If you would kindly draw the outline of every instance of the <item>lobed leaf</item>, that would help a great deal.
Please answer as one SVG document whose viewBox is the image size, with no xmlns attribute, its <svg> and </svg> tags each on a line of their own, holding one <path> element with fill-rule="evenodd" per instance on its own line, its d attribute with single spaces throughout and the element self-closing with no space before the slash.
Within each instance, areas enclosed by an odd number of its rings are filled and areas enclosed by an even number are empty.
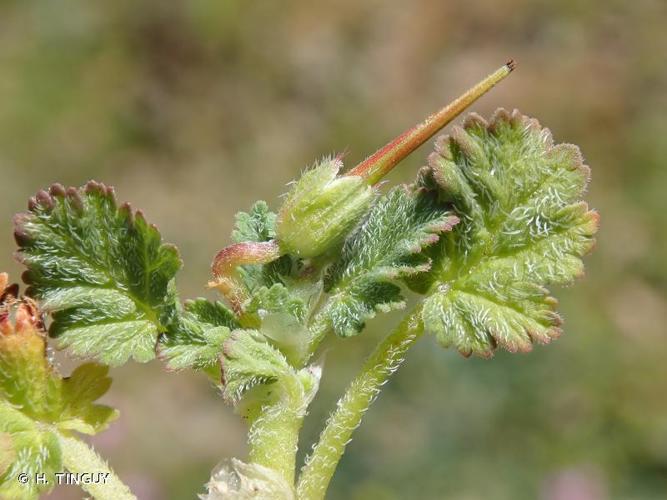
<svg viewBox="0 0 667 500">
<path fill-rule="evenodd" d="M 431 255 L 435 262 L 431 270 L 411 283 L 414 289 L 430 293 L 424 304 L 423 315 L 425 330 L 436 335 L 442 346 L 454 346 L 464 355 L 490 356 L 498 345 L 512 352 L 530 350 L 533 342 L 546 343 L 560 334 L 561 319 L 555 311 L 556 300 L 550 296 L 546 286 L 567 284 L 584 272 L 581 257 L 592 248 L 599 217 L 581 200 L 590 175 L 576 146 L 564 144 L 554 145 L 551 134 L 536 121 L 520 114 L 499 110 L 489 123 L 473 114 L 449 136 L 440 138 L 428 166 L 421 173 L 420 185 L 438 191 L 441 200 L 451 203 L 461 222 L 433 248 Z"/>
<path fill-rule="evenodd" d="M 411 190 L 400 186 L 393 189 L 376 202 L 359 225 L 347 239 L 340 258 L 333 264 L 325 279 L 325 289 L 331 296 L 323 312 L 328 318 L 334 331 L 341 336 L 355 335 L 364 328 L 365 321 L 373 317 L 377 311 L 385 312 L 405 305 L 399 284 L 400 280 L 430 268 L 430 260 L 423 255 L 423 250 L 438 241 L 440 234 L 450 230 L 459 220 L 437 201 L 436 197 L 422 189 Z"/>
<path fill-rule="evenodd" d="M 242 396 L 252 388 L 261 384 L 271 384 L 290 376 L 291 369 L 284 355 L 269 343 L 259 332 L 252 330 L 235 330 L 224 344 L 222 364 L 223 372 L 223 398 L 235 404 L 239 402 Z"/>
<path fill-rule="evenodd" d="M 223 344 L 232 330 L 239 327 L 234 315 L 222 302 L 211 302 L 202 298 L 186 302 L 183 309 L 169 325 L 167 330 L 159 339 L 158 350 L 160 357 L 165 360 L 169 369 L 176 370 L 187 368 L 210 370 L 218 366 Z"/>
<path fill-rule="evenodd" d="M 235 227 L 232 233 L 232 238 L 235 243 L 246 242 L 244 241 L 259 242 L 268 241 L 275 238 L 275 225 L 277 215 L 270 210 L 266 202 L 259 200 L 251 208 L 249 212 L 237 212 Z"/>
<path fill-rule="evenodd" d="M 40 300 L 44 310 L 54 317 L 49 330 L 52 336 L 58 338 L 61 347 L 69 347 L 74 354 L 93 357 L 109 365 L 119 365 L 132 358 L 143 363 L 153 358 L 157 336 L 166 329 L 164 323 L 176 306 L 173 279 L 181 264 L 176 248 L 162 243 L 157 227 L 147 224 L 141 212 L 132 213 L 129 205 L 117 206 L 112 188 L 91 181 L 80 189 L 70 188 L 66 190 L 56 183 L 48 192 L 40 191 L 29 203 L 29 212 L 18 214 L 15 219 L 15 236 L 19 247 L 18 258 L 28 267 L 23 279 L 29 285 L 28 294 Z"/>
<path fill-rule="evenodd" d="M 261 332 L 253 330 L 235 330 L 225 342 L 221 359 L 222 371 L 223 397 L 236 406 L 236 410 L 251 419 L 261 418 L 261 410 L 265 405 L 279 402 L 295 408 L 299 413 L 304 412 L 318 389 L 321 370 L 319 366 L 313 365 L 296 370 L 289 362 L 287 357 L 273 345 L 272 339 L 268 339 Z"/>
</svg>

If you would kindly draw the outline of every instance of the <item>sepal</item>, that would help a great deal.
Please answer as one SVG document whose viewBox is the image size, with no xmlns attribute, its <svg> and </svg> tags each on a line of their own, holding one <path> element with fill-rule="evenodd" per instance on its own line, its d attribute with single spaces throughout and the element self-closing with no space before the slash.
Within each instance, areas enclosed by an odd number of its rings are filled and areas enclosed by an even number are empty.
<svg viewBox="0 0 667 500">
<path fill-rule="evenodd" d="M 361 176 L 337 176 L 343 164 L 340 158 L 326 158 L 303 174 L 301 178 L 295 182 L 278 214 L 276 233 L 281 250 L 285 253 L 304 258 L 310 258 L 325 254 L 337 248 L 348 233 L 368 208 L 374 197 L 374 191 Z"/>
</svg>

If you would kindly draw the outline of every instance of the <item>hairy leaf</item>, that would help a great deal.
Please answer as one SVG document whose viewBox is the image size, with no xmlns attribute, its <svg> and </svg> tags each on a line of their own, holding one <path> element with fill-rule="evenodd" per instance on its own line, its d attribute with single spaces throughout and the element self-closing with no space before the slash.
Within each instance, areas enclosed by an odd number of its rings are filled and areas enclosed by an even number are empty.
<svg viewBox="0 0 667 500">
<path fill-rule="evenodd" d="M 169 369 L 176 370 L 187 368 L 204 369 L 210 369 L 218 366 L 219 358 L 221 354 L 223 342 L 227 339 L 231 331 L 239 326 L 233 313 L 221 302 L 210 302 L 205 299 L 201 298 L 193 301 L 187 301 L 184 306 L 183 311 L 169 324 L 167 332 L 161 335 L 158 347 L 160 357 L 165 360 Z"/>
<path fill-rule="evenodd" d="M 285 357 L 275 347 L 271 346 L 259 332 L 252 330 L 235 330 L 224 344 L 222 365 L 223 371 L 223 398 L 236 404 L 249 389 L 261 384 L 269 384 L 288 377 L 291 369 Z"/>
<path fill-rule="evenodd" d="M 314 305 L 320 297 L 322 290 L 322 285 L 320 281 L 314 283 L 291 282 L 289 288 L 281 284 L 275 284 L 269 288 L 263 287 L 256 292 L 246 309 L 246 318 L 253 321 L 262 334 L 270 340 L 287 358 L 290 363 L 297 365 L 303 360 L 308 348 L 309 333 L 305 323 Z"/>
<path fill-rule="evenodd" d="M 259 242 L 268 241 L 275 238 L 275 232 L 276 214 L 270 211 L 266 202 L 259 200 L 251 208 L 249 212 L 240 212 L 236 214 L 236 222 L 234 230 L 232 232 L 232 238 L 235 243 L 246 242 L 244 241 Z"/>
<path fill-rule="evenodd" d="M 223 397 L 235 405 L 237 411 L 251 420 L 262 418 L 265 405 L 273 405 L 277 403 L 281 406 L 285 405 L 298 413 L 303 414 L 318 389 L 321 370 L 320 365 L 311 365 L 297 370 L 289 362 L 287 357 L 274 346 L 274 342 L 255 330 L 235 330 L 225 342 L 221 361 L 222 371 Z"/>
<path fill-rule="evenodd" d="M 250 314 L 254 313 L 263 316 L 270 313 L 280 313 L 284 312 L 289 314 L 299 321 L 303 321 L 308 311 L 308 305 L 303 297 L 281 284 L 276 283 L 270 287 L 262 287 L 256 291 L 247 307 L 245 312 Z"/>
<path fill-rule="evenodd" d="M 157 227 L 147 224 L 141 212 L 132 213 L 129 205 L 117 206 L 112 189 L 92 181 L 82 188 L 65 190 L 57 183 L 47 192 L 41 191 L 30 201 L 29 212 L 18 214 L 15 220 L 15 235 L 19 248 L 19 258 L 28 268 L 23 280 L 30 285 L 28 294 L 40 300 L 43 308 L 54 315 L 49 334 L 58 338 L 61 347 L 69 347 L 76 355 L 91 356 L 109 365 L 121 365 L 131 357 L 139 362 L 153 359 L 157 335 L 165 329 L 163 318 L 173 314 L 176 301 L 173 285 L 173 279 L 181 264 L 176 248 L 162 243 Z"/>
<path fill-rule="evenodd" d="M 60 447 L 56 433 L 44 427 L 37 422 L 26 416 L 7 402 L 0 399 L 0 436 L 8 436 L 12 452 L 14 458 L 3 474 L 0 474 L 0 498 L 6 499 L 27 500 L 38 498 L 39 494 L 51 490 L 56 481 L 53 473 L 63 471 Z M 48 484 L 38 483 L 36 480 L 37 474 L 43 474 Z M 27 483 L 23 484 L 18 480 L 19 474 L 27 474 Z"/>
<path fill-rule="evenodd" d="M 448 231 L 456 224 L 457 218 L 450 213 L 432 195 L 421 189 L 412 191 L 402 187 L 396 187 L 376 202 L 363 221 L 348 238 L 343 248 L 341 258 L 334 263 L 325 280 L 325 290 L 332 294 L 322 313 L 328 316 L 334 331 L 343 337 L 357 334 L 364 326 L 365 321 L 373 317 L 377 311 L 387 311 L 404 305 L 404 299 L 400 288 L 397 284 L 401 279 L 429 269 L 431 261 L 422 254 L 423 249 L 437 242 L 441 233 Z"/>
<path fill-rule="evenodd" d="M 588 182 L 589 172 L 576 145 L 553 145 L 551 133 L 537 122 L 518 113 L 499 110 L 489 123 L 473 114 L 461 128 L 455 128 L 451 136 L 442 137 L 421 176 L 421 185 L 437 189 L 442 200 L 451 202 L 461 221 L 432 251 L 435 263 L 431 271 L 412 283 L 417 290 L 430 292 L 424 306 L 423 318 L 426 330 L 436 335 L 442 345 L 455 347 L 465 355 L 490 356 L 498 345 L 512 352 L 530 350 L 533 342 L 548 342 L 560 333 L 560 319 L 554 310 L 556 302 L 544 287 L 551 284 L 566 284 L 584 272 L 581 259 L 594 245 L 593 236 L 597 229 L 598 215 L 580 201 Z"/>
<path fill-rule="evenodd" d="M 231 236 L 235 243 L 248 242 L 265 242 L 274 239 L 276 235 L 275 228 L 277 215 L 269 210 L 268 205 L 263 201 L 258 201 L 251 208 L 249 212 L 240 212 L 236 214 L 236 224 Z M 238 272 L 244 284 L 249 292 L 253 293 L 262 287 L 269 287 L 274 284 L 282 281 L 283 277 L 290 274 L 298 259 L 285 255 L 275 261 L 264 265 L 244 265 L 239 267 Z"/>
</svg>

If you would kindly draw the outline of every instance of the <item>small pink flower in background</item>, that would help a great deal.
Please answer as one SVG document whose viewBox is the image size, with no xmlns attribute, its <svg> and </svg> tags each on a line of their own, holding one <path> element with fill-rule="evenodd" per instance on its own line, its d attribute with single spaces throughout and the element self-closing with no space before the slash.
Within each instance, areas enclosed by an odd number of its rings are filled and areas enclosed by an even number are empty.
<svg viewBox="0 0 667 500">
<path fill-rule="evenodd" d="M 542 488 L 541 500 L 607 500 L 609 497 L 605 479 L 598 469 L 592 466 L 581 466 L 573 468 L 564 469 L 556 473 L 546 480 Z"/>
</svg>

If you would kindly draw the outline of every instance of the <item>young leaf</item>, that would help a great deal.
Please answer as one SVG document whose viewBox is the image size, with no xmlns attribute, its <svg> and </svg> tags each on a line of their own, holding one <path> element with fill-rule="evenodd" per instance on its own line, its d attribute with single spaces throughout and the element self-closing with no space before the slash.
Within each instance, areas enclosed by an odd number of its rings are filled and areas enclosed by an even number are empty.
<svg viewBox="0 0 667 500">
<path fill-rule="evenodd" d="M 250 242 L 267 242 L 276 238 L 275 228 L 277 215 L 269 210 L 268 205 L 263 201 L 258 201 L 251 208 L 249 212 L 237 212 L 235 227 L 232 233 L 232 238 L 235 243 Z M 237 271 L 247 290 L 252 293 L 261 287 L 270 286 L 281 281 L 283 276 L 289 275 L 296 259 L 285 255 L 270 263 L 263 265 L 241 265 Z"/>
<path fill-rule="evenodd" d="M 260 332 L 252 330 L 235 330 L 225 342 L 221 361 L 222 365 L 223 396 L 227 401 L 236 405 L 236 409 L 252 419 L 262 416 L 258 411 L 266 404 L 272 404 L 279 401 L 290 406 L 296 405 L 295 411 L 299 413 L 304 412 L 318 388 L 321 369 L 317 365 L 313 365 L 297 370 L 290 365 L 286 357 Z"/>
<path fill-rule="evenodd" d="M 309 333 L 305 323 L 311 309 L 321 295 L 322 289 L 322 282 L 311 283 L 291 282 L 289 288 L 281 284 L 277 283 L 269 288 L 263 287 L 257 290 L 246 309 L 246 320 L 250 322 L 284 354 L 292 365 L 297 366 L 304 360 L 308 347 Z"/>
<path fill-rule="evenodd" d="M 217 366 L 221 355 L 223 342 L 227 339 L 231 331 L 239 326 L 233 313 L 221 302 L 210 302 L 205 299 L 202 298 L 186 302 L 182 312 L 169 324 L 168 329 L 159 339 L 158 350 L 160 357 L 165 360 L 169 369 L 174 370 L 189 368 L 209 370 Z"/>
<path fill-rule="evenodd" d="M 77 367 L 68 378 L 62 379 L 61 397 L 61 409 L 57 424 L 59 429 L 74 430 L 86 434 L 94 434 L 106 428 L 110 420 L 116 418 L 117 412 L 109 407 L 93 403 L 106 393 L 111 385 L 111 379 L 108 375 L 109 367 L 92 363 L 87 363 Z"/>
<path fill-rule="evenodd" d="M 222 364 L 223 372 L 223 397 L 228 401 L 236 404 L 247 391 L 260 384 L 270 384 L 290 376 L 291 369 L 285 357 L 275 348 L 271 346 L 259 332 L 252 330 L 236 330 L 224 344 Z"/>
<path fill-rule="evenodd" d="M 441 233 L 448 231 L 455 225 L 458 219 L 454 216 L 430 194 L 421 189 L 411 190 L 400 186 L 393 189 L 375 203 L 362 222 L 347 239 L 340 258 L 332 267 L 325 279 L 325 290 L 332 294 L 322 313 L 328 317 L 334 331 L 341 336 L 355 335 L 363 329 L 365 321 L 373 317 L 377 311 L 385 311 L 404 306 L 404 299 L 397 283 L 401 279 L 429 269 L 431 261 L 422 254 L 422 250 L 438 241 Z"/>
<path fill-rule="evenodd" d="M 108 367 L 94 364 L 85 364 L 77 368 L 69 378 L 62 378 L 51 365 L 46 356 L 46 334 L 41 328 L 41 314 L 29 299 L 20 300 L 15 297 L 15 292 L 5 293 L 0 289 L 0 385 L 0 448 L 15 458 L 8 465 L 0 458 L 0 496 L 4 498 L 35 498 L 39 492 L 48 490 L 50 486 L 35 483 L 35 473 L 44 473 L 53 486 L 53 472 L 62 470 L 58 431 L 76 431 L 88 434 L 95 434 L 105 429 L 111 421 L 117 417 L 117 410 L 93 403 L 109 389 Z M 18 473 L 28 473 L 29 482 L 21 485 L 17 479 Z M 6 283 L 6 275 L 0 273 L 0 288 Z"/>
<path fill-rule="evenodd" d="M 549 130 L 541 128 L 538 122 L 520 114 L 498 110 L 489 124 L 475 114 L 469 117 L 462 128 L 455 128 L 452 135 L 442 138 L 421 177 L 421 184 L 437 189 L 442 200 L 451 202 L 461 221 L 434 249 L 435 264 L 429 273 L 421 276 L 418 288 L 430 291 L 423 308 L 424 329 L 436 335 L 443 347 L 455 346 L 463 355 L 473 354 L 488 357 L 498 345 L 512 352 L 530 350 L 533 342 L 548 342 L 560 333 L 560 319 L 554 310 L 556 302 L 544 287 L 551 284 L 565 284 L 583 273 L 583 265 L 580 258 L 592 248 L 599 217 L 581 201 L 590 174 L 576 145 L 554 145 Z"/>
<path fill-rule="evenodd" d="M 48 192 L 41 191 L 30 201 L 29 212 L 18 214 L 15 220 L 15 235 L 19 248 L 18 257 L 28 268 L 23 280 L 29 285 L 28 294 L 40 300 L 43 308 L 54 315 L 49 334 L 58 338 L 61 347 L 69 347 L 77 355 L 93 357 L 109 365 L 121 365 L 130 358 L 143 362 L 153 359 L 157 335 L 165 329 L 163 318 L 173 314 L 176 300 L 172 281 L 181 264 L 176 248 L 162 243 L 157 227 L 147 224 L 141 212 L 133 214 L 128 204 L 117 207 L 112 189 L 92 181 L 81 189 L 69 188 L 66 192 L 61 185 L 53 185 Z"/>
<path fill-rule="evenodd" d="M 308 306 L 303 297 L 302 297 L 290 290 L 282 284 L 277 283 L 269 287 L 262 287 L 256 291 L 247 307 L 245 312 L 249 314 L 255 313 L 260 316 L 264 316 L 269 313 L 280 313 L 284 312 L 290 314 L 298 321 L 303 322 L 308 311 Z"/>
<path fill-rule="evenodd" d="M 232 232 L 232 238 L 235 243 L 246 242 L 244 241 L 259 242 L 268 241 L 275 238 L 275 232 L 276 214 L 270 211 L 266 202 L 259 200 L 251 208 L 249 212 L 240 212 L 236 214 L 236 221 L 234 230 Z"/>
</svg>

